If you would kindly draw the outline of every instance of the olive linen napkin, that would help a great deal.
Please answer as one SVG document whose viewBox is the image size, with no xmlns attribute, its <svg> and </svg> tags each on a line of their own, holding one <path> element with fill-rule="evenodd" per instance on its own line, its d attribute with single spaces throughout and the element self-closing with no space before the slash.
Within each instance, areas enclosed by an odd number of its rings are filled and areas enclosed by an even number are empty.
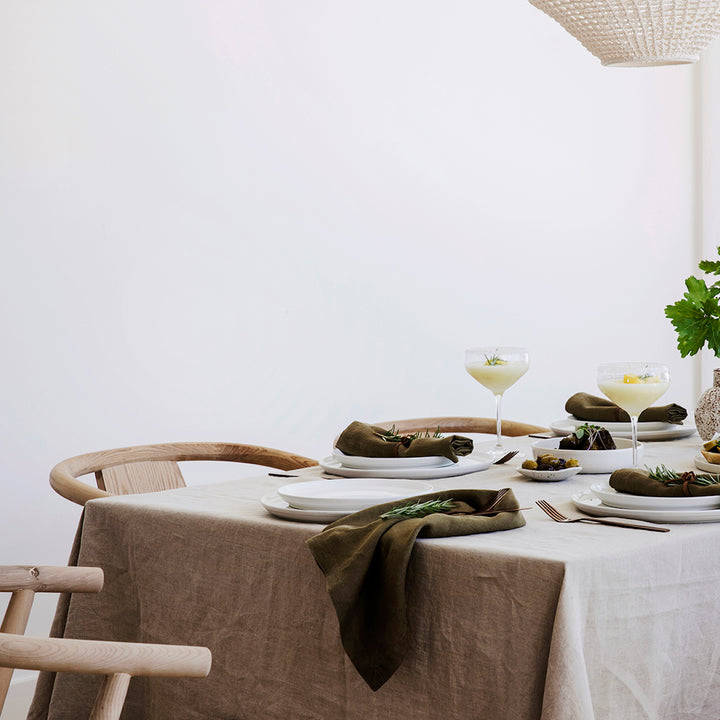
<svg viewBox="0 0 720 720">
<path fill-rule="evenodd" d="M 600 422 L 630 422 L 630 417 L 627 412 L 605 398 L 594 396 L 583 392 L 575 394 L 566 401 L 565 410 L 581 420 Z M 650 407 L 640 413 L 639 422 L 666 422 L 680 425 L 687 416 L 687 409 L 673 403 L 667 405 Z"/>
<path fill-rule="evenodd" d="M 473 449 L 473 439 L 458 435 L 450 435 L 443 437 L 418 437 L 406 436 L 400 441 L 391 441 L 383 439 L 389 432 L 383 428 L 358 421 L 353 421 L 340 435 L 334 445 L 346 455 L 383 458 L 400 457 L 444 456 L 454 462 L 458 462 L 458 457 L 470 454 Z"/>
<path fill-rule="evenodd" d="M 609 483 L 615 490 L 634 495 L 668 497 L 703 496 L 720 495 L 720 484 L 700 485 L 694 482 L 695 474 L 691 472 L 683 474 L 680 482 L 669 486 L 661 481 L 650 478 L 648 471 L 637 469 L 621 469 L 613 472 L 610 478 Z"/>
<path fill-rule="evenodd" d="M 498 491 L 460 489 L 433 493 L 373 506 L 336 521 L 306 542 L 326 579 L 326 586 L 338 617 L 343 647 L 356 669 L 373 691 L 378 690 L 400 666 L 409 646 L 406 587 L 406 574 L 416 537 L 435 538 L 482 533 L 517 528 L 526 525 L 521 512 L 502 512 L 502 508 L 518 508 L 513 491 L 508 491 L 497 506 L 497 515 L 471 516 L 473 512 L 489 507 L 498 495 Z M 400 505 L 437 498 L 456 501 L 455 514 L 437 513 L 420 518 L 401 519 L 393 518 L 381 519 L 381 515 Z"/>
</svg>

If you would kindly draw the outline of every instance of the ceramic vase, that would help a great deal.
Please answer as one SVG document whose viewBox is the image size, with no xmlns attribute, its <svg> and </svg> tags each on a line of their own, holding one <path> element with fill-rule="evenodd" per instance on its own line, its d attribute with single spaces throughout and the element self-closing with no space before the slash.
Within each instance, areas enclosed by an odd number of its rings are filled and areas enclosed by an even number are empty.
<svg viewBox="0 0 720 720">
<path fill-rule="evenodd" d="M 700 397 L 696 406 L 694 415 L 696 427 L 699 434 L 704 441 L 710 440 L 717 432 L 720 432 L 720 368 L 713 370 L 713 386 L 704 392 Z"/>
</svg>

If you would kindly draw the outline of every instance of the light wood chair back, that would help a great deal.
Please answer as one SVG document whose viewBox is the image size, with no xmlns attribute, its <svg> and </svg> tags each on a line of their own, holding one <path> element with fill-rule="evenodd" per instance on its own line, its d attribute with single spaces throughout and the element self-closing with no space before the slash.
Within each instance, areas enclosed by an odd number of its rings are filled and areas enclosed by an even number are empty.
<svg viewBox="0 0 720 720">
<path fill-rule="evenodd" d="M 100 568 L 37 566 L 0 566 L 0 592 L 12 592 L 0 628 L 0 633 L 21 635 L 25 632 L 36 592 L 99 592 L 103 584 L 103 572 Z M 4 704 L 14 670 L 8 667 L 0 667 L 0 713 Z"/>
<path fill-rule="evenodd" d="M 439 428 L 441 432 L 450 433 L 477 433 L 496 434 L 496 419 L 492 418 L 442 416 L 438 417 L 420 418 L 378 422 L 373 424 L 389 429 L 394 425 L 398 433 L 411 433 L 428 430 L 431 434 Z M 549 432 L 548 428 L 531 424 L 507 420 L 502 420 L 502 436 L 514 437 L 538 433 Z"/>
<path fill-rule="evenodd" d="M 128 447 L 102 451 L 72 457 L 57 464 L 50 473 L 50 483 L 53 489 L 62 496 L 82 506 L 91 499 L 123 494 L 142 493 L 185 487 L 185 482 L 177 462 L 190 461 L 220 461 L 253 464 L 283 470 L 291 470 L 318 465 L 317 460 L 267 447 L 232 443 L 184 442 Z M 94 473 L 97 488 L 77 478 Z"/>
<path fill-rule="evenodd" d="M 22 669 L 42 671 L 101 674 L 105 677 L 90 714 L 90 720 L 119 720 L 131 677 L 138 675 L 172 677 L 206 677 L 210 669 L 211 655 L 207 647 L 163 645 L 54 638 L 40 638 L 23 636 L 35 592 L 99 592 L 103 583 L 103 571 L 99 568 L 76 567 L 22 566 L 0 566 L 0 591 L 13 592 L 0 629 L 0 714 L 4 705 L 13 669 Z"/>
</svg>

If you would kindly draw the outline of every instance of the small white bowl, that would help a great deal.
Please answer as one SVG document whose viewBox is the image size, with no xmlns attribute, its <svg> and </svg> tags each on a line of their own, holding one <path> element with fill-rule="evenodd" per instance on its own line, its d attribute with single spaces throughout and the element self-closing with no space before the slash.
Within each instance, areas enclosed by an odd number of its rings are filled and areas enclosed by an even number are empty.
<svg viewBox="0 0 720 720">
<path fill-rule="evenodd" d="M 517 469 L 519 473 L 528 478 L 536 481 L 551 482 L 564 480 L 579 473 L 583 470 L 582 466 L 577 466 L 573 467 L 568 467 L 557 470 L 535 470 L 519 467 Z"/>
<path fill-rule="evenodd" d="M 535 460 L 541 454 L 550 453 L 559 458 L 576 458 L 582 467 L 582 473 L 589 474 L 611 473 L 615 470 L 623 468 L 632 468 L 633 462 L 632 439 L 613 438 L 616 445 L 616 450 L 590 450 L 558 449 L 561 438 L 543 439 L 531 444 Z M 638 465 L 641 465 L 644 449 L 643 444 L 638 443 Z"/>
</svg>

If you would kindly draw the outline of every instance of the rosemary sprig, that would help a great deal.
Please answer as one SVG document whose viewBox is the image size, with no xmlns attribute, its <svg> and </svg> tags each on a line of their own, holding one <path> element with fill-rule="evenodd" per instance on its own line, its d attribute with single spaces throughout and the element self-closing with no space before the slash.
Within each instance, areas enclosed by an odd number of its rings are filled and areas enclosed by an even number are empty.
<svg viewBox="0 0 720 720">
<path fill-rule="evenodd" d="M 411 503 L 393 508 L 380 516 L 382 519 L 395 518 L 399 518 L 403 519 L 424 517 L 431 514 L 451 510 L 456 506 L 452 499 L 443 500 L 438 499 L 420 502 Z"/>
<path fill-rule="evenodd" d="M 507 361 L 503 360 L 495 353 L 489 356 L 485 354 L 485 361 L 486 359 L 485 366 L 506 365 Z"/>
<path fill-rule="evenodd" d="M 684 481 L 682 475 L 668 468 L 663 464 L 653 469 L 646 465 L 646 470 L 648 471 L 649 477 L 663 483 L 668 486 L 674 486 L 682 484 Z M 695 476 L 694 484 L 701 486 L 708 486 L 720 484 L 720 474 L 700 474 Z"/>
<path fill-rule="evenodd" d="M 431 436 L 429 430 L 420 431 L 410 434 L 400 434 L 395 425 L 393 424 L 390 430 L 374 433 L 385 442 L 399 442 L 406 445 L 415 440 L 421 438 L 439 438 L 443 437 L 442 433 L 439 426 Z"/>
</svg>

